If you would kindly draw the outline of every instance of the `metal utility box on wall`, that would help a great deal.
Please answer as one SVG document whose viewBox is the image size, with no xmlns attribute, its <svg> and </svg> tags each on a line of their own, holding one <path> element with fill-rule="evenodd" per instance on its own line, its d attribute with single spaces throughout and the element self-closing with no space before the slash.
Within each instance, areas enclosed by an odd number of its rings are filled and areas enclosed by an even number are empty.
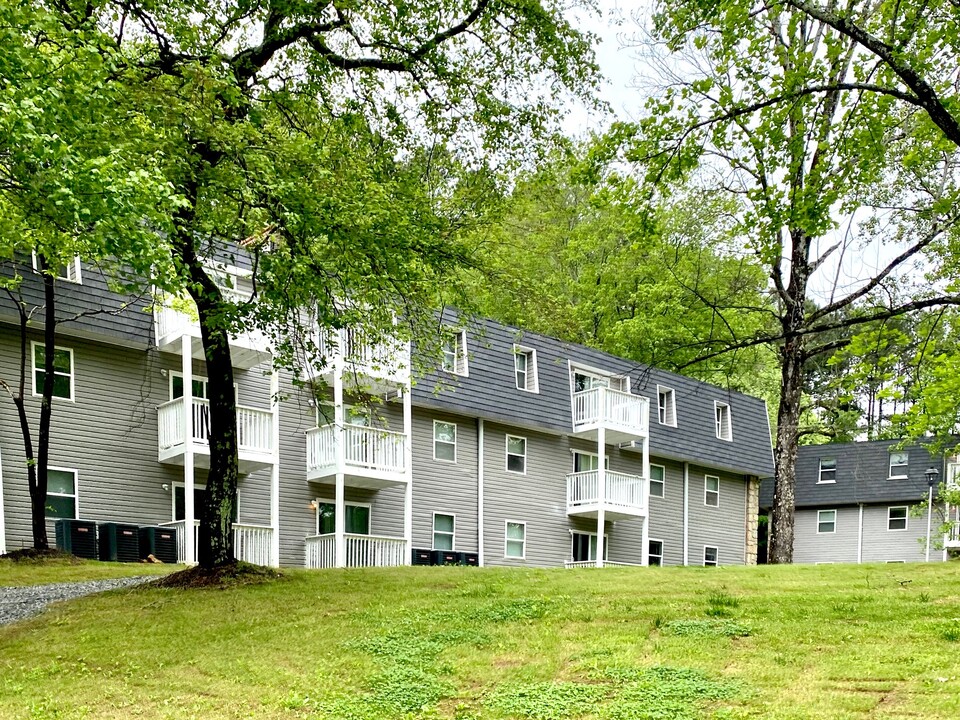
<svg viewBox="0 0 960 720">
<path fill-rule="evenodd" d="M 166 563 L 176 563 L 178 559 L 177 552 L 177 529 L 151 526 L 139 527 L 139 546 L 141 559 L 146 559 L 148 555 L 153 555 L 156 559 Z"/>
<path fill-rule="evenodd" d="M 96 524 L 91 521 L 87 521 L 71 519 L 57 519 L 55 523 L 55 535 L 57 548 L 81 558 L 92 559 L 97 559 L 97 539 Z"/>
<path fill-rule="evenodd" d="M 136 562 L 140 561 L 139 538 L 139 526 L 112 522 L 98 524 L 99 546 L 99 559 L 103 561 L 124 562 Z"/>
</svg>

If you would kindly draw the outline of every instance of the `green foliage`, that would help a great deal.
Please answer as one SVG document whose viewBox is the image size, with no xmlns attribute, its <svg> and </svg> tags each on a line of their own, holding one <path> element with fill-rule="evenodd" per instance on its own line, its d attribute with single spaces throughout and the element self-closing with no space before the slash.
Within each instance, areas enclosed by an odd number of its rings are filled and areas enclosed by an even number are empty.
<svg viewBox="0 0 960 720">
<path fill-rule="evenodd" d="M 607 687 L 596 685 L 591 685 L 569 682 L 542 683 L 501 686 L 490 696 L 483 703 L 504 716 L 534 720 L 562 720 L 566 718 L 595 714 L 610 691 Z"/>
<path fill-rule="evenodd" d="M 746 637 L 751 635 L 751 627 L 731 620 L 675 620 L 666 623 L 665 630 L 669 633 L 677 636 L 698 638 L 719 637 Z"/>
</svg>

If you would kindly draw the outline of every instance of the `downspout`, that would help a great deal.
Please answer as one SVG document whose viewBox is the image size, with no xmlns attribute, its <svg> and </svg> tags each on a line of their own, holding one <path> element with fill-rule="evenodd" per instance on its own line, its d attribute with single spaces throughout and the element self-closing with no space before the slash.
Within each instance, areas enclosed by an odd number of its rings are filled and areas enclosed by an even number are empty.
<svg viewBox="0 0 960 720">
<path fill-rule="evenodd" d="M 477 418 L 476 424 L 478 441 L 477 445 L 478 449 L 477 466 L 477 474 L 478 478 L 477 485 L 478 498 L 477 502 L 478 514 L 478 527 L 477 531 L 478 545 L 478 566 L 484 567 L 484 422 L 482 418 Z"/>
<path fill-rule="evenodd" d="M 688 555 L 689 529 L 689 463 L 685 462 L 683 465 L 683 551 L 683 566 L 689 565 Z"/>
<path fill-rule="evenodd" d="M 271 439 L 273 454 L 271 472 L 270 503 L 270 523 L 273 531 L 271 539 L 270 555 L 272 567 L 279 567 L 280 561 L 280 503 L 279 499 L 280 489 L 280 426 L 279 381 L 279 369 L 275 364 L 271 364 L 271 378 L 270 385 L 272 418 Z"/>
</svg>

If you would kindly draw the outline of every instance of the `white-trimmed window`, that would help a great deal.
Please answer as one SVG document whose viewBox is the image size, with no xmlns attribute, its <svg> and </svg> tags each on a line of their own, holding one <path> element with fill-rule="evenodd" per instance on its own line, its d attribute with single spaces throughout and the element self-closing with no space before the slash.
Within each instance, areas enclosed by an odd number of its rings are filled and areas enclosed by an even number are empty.
<svg viewBox="0 0 960 720">
<path fill-rule="evenodd" d="M 345 532 L 349 534 L 369 535 L 371 524 L 371 505 L 367 503 L 345 503 L 344 511 L 345 515 Z M 325 499 L 318 499 L 316 503 L 317 535 L 331 534 L 336 532 L 336 507 L 334 501 Z"/>
<path fill-rule="evenodd" d="M 457 459 L 457 424 L 455 423 L 434 420 L 433 425 L 434 449 L 434 460 L 456 463 Z"/>
<path fill-rule="evenodd" d="M 177 399 L 183 397 L 184 393 L 184 381 L 182 372 L 170 371 L 170 399 Z M 192 377 L 192 397 L 202 399 L 208 399 L 208 382 L 207 378 L 196 375 Z"/>
<path fill-rule="evenodd" d="M 433 513 L 433 543 L 432 548 L 436 550 L 442 550 L 453 551 L 455 548 L 455 514 Z"/>
<path fill-rule="evenodd" d="M 836 465 L 837 461 L 836 457 L 821 457 L 819 460 L 819 467 L 818 484 L 827 484 L 836 482 Z"/>
<path fill-rule="evenodd" d="M 904 531 L 908 529 L 908 506 L 894 506 L 888 508 L 888 531 Z"/>
<path fill-rule="evenodd" d="M 715 413 L 716 435 L 717 438 L 729 441 L 732 440 L 732 430 L 730 406 L 728 404 L 715 401 Z"/>
<path fill-rule="evenodd" d="M 663 566 L 663 541 L 650 539 L 648 543 L 648 566 Z"/>
<path fill-rule="evenodd" d="M 343 418 L 344 424 L 365 427 L 370 427 L 372 423 L 372 414 L 370 406 L 359 406 L 343 404 Z M 316 407 L 317 421 L 317 427 L 336 424 L 336 408 L 332 402 L 324 401 L 318 403 Z M 196 379 L 193 385 L 196 389 Z"/>
<path fill-rule="evenodd" d="M 889 460 L 889 478 L 907 478 L 909 475 L 909 456 L 908 452 L 902 451 L 895 451 L 890 453 Z"/>
<path fill-rule="evenodd" d="M 718 507 L 720 495 L 720 481 L 719 477 L 715 476 L 706 475 L 704 479 L 704 505 L 712 507 Z"/>
<path fill-rule="evenodd" d="M 658 403 L 658 418 L 660 424 L 677 427 L 675 401 L 675 393 L 673 389 L 657 385 Z"/>
<path fill-rule="evenodd" d="M 817 514 L 817 534 L 831 534 L 836 532 L 836 526 L 837 510 L 819 510 Z"/>
<path fill-rule="evenodd" d="M 77 470 L 48 467 L 47 482 L 47 497 L 45 505 L 45 514 L 46 518 L 67 519 L 78 519 L 77 502 Z"/>
<path fill-rule="evenodd" d="M 72 260 L 56 269 L 54 276 L 57 280 L 62 280 L 78 284 L 82 284 L 81 260 L 79 256 L 75 256 Z M 40 272 L 39 260 L 35 250 L 32 255 L 33 268 L 35 272 Z"/>
<path fill-rule="evenodd" d="M 442 346 L 442 370 L 464 376 L 468 376 L 467 343 L 466 330 L 447 329 L 444 334 Z"/>
<path fill-rule="evenodd" d="M 663 498 L 665 495 L 665 467 L 651 464 L 650 468 L 649 497 Z"/>
<path fill-rule="evenodd" d="M 526 522 L 520 522 L 506 521 L 505 526 L 505 550 L 504 555 L 506 558 L 525 559 L 525 536 Z"/>
<path fill-rule="evenodd" d="M 597 558 L 598 533 L 590 533 L 571 531 L 571 557 L 574 562 L 595 562 Z M 607 560 L 609 546 L 607 533 L 605 534 L 604 555 L 604 560 Z"/>
<path fill-rule="evenodd" d="M 510 435 L 505 435 L 506 463 L 506 471 L 521 474 L 526 474 L 526 438 Z"/>
<path fill-rule="evenodd" d="M 513 346 L 514 357 L 516 388 L 530 392 L 538 393 L 538 376 L 536 356 L 536 350 L 516 345 Z"/>
<path fill-rule="evenodd" d="M 74 358 L 72 349 L 55 346 L 54 355 L 54 380 L 53 397 L 74 400 Z M 32 360 L 33 396 L 41 396 L 45 375 L 45 348 L 43 343 L 32 342 Z"/>
<path fill-rule="evenodd" d="M 718 547 L 714 546 L 704 546 L 703 555 L 703 566 L 715 567 L 719 565 L 719 554 Z"/>
<path fill-rule="evenodd" d="M 573 451 L 573 469 L 574 473 L 595 471 L 599 469 L 599 456 L 595 453 L 580 451 Z M 610 461 L 609 455 L 605 455 L 605 469 L 609 469 Z"/>
</svg>

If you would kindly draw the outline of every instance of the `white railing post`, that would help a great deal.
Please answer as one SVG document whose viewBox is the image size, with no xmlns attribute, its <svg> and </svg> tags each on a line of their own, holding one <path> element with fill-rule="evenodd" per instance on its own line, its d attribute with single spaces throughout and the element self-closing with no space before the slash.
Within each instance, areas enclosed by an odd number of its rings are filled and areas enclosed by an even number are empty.
<svg viewBox="0 0 960 720">
<path fill-rule="evenodd" d="M 605 440 L 605 426 L 601 423 L 598 429 L 598 462 L 597 479 L 598 495 L 597 518 L 597 533 L 596 567 L 603 568 L 604 550 L 606 482 L 606 476 L 605 459 L 606 455 Z M 602 392 L 607 388 L 600 388 Z"/>
<path fill-rule="evenodd" d="M 181 366 L 183 382 L 183 394 L 182 403 L 184 438 L 184 510 L 185 538 L 184 555 L 188 562 L 196 562 L 197 556 L 197 551 L 193 526 L 196 515 L 194 504 L 194 460 L 192 423 L 193 419 L 192 406 L 192 339 L 188 334 L 184 334 L 181 339 Z"/>
</svg>

